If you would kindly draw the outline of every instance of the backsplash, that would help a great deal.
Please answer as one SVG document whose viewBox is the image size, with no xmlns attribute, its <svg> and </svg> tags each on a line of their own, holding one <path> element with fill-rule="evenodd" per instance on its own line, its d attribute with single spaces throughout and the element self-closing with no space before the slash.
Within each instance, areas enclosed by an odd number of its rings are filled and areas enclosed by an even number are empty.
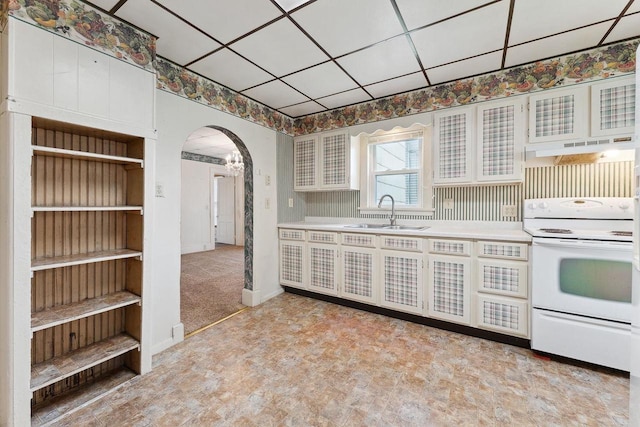
<svg viewBox="0 0 640 427">
<path fill-rule="evenodd" d="M 524 199 L 546 197 L 633 197 L 633 161 L 534 167 L 525 169 L 525 184 L 472 186 L 434 187 L 434 216 L 418 215 L 398 215 L 398 219 L 473 221 L 522 221 L 522 204 Z M 313 217 L 374 218 L 385 218 L 389 213 L 385 211 L 379 214 L 360 214 L 358 209 L 360 202 L 360 191 L 313 192 L 305 193 L 306 205 L 306 216 Z M 517 217 L 502 217 L 500 208 L 504 205 L 516 205 Z M 445 200 L 451 200 L 451 208 L 445 209 Z"/>
</svg>

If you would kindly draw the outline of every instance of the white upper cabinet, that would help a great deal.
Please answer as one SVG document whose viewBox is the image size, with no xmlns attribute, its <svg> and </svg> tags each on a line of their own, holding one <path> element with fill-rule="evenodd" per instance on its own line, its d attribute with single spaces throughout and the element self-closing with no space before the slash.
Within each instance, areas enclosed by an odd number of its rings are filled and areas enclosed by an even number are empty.
<svg viewBox="0 0 640 427">
<path fill-rule="evenodd" d="M 630 135 L 634 133 L 635 117 L 635 83 L 633 77 L 607 80 L 591 85 L 591 136 L 607 136 Z"/>
<path fill-rule="evenodd" d="M 522 180 L 523 172 L 523 150 L 525 137 L 524 106 L 523 102 L 510 100 L 505 102 L 493 102 L 480 105 L 477 109 L 477 126 L 476 181 L 517 181 Z"/>
<path fill-rule="evenodd" d="M 303 191 L 353 190 L 358 189 L 358 176 L 359 146 L 358 141 L 353 139 L 344 129 L 340 131 L 301 136 L 294 139 L 294 191 Z"/>
<path fill-rule="evenodd" d="M 434 143 L 433 162 L 434 175 L 433 184 L 439 184 L 468 183 L 472 181 L 473 173 L 472 153 L 474 137 L 474 108 L 457 108 L 453 110 L 440 112 L 434 115 Z"/>
<path fill-rule="evenodd" d="M 529 143 L 536 143 L 558 141 L 586 137 L 588 129 L 588 103 L 589 95 L 587 85 L 577 85 L 568 89 L 545 91 L 529 97 Z"/>
<path fill-rule="evenodd" d="M 434 185 L 468 184 L 490 182 L 516 182 L 522 180 L 523 158 L 523 150 L 525 138 L 524 106 L 521 100 L 508 100 L 504 101 L 482 103 L 477 107 L 457 108 L 453 110 L 439 112 L 434 115 Z"/>
</svg>

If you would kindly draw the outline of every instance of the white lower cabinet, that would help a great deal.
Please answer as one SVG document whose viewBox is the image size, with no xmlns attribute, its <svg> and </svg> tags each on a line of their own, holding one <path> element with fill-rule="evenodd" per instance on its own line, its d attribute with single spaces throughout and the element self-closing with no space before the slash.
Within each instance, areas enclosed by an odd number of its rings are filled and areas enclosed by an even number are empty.
<svg viewBox="0 0 640 427">
<path fill-rule="evenodd" d="M 305 231 L 301 230 L 290 230 L 280 229 L 279 256 L 280 284 L 299 288 L 306 289 L 306 284 L 304 271 L 305 261 Z"/>
<path fill-rule="evenodd" d="M 388 239 L 399 246 L 407 246 L 419 248 L 420 253 L 414 253 L 384 249 L 380 251 L 380 276 L 382 281 L 381 286 L 380 305 L 387 308 L 417 314 L 423 314 L 423 274 L 424 256 L 422 252 L 421 239 L 405 239 L 398 237 Z M 385 241 L 385 235 L 380 238 Z"/>
<path fill-rule="evenodd" d="M 377 271 L 379 255 L 376 246 L 376 236 L 367 234 L 343 233 L 341 236 L 341 258 L 340 297 L 374 305 L 378 303 L 378 276 Z"/>
<path fill-rule="evenodd" d="M 471 319 L 470 315 L 471 273 L 471 259 L 467 257 L 433 254 L 429 254 L 428 280 L 427 315 L 434 318 L 469 325 Z"/>
<path fill-rule="evenodd" d="M 528 245 L 522 243 L 478 241 L 476 245 L 477 258 L 476 279 L 476 321 L 477 327 L 516 336 L 529 337 L 528 268 Z"/>
<path fill-rule="evenodd" d="M 394 235 L 378 235 L 367 233 L 344 233 L 308 230 L 280 229 L 280 284 L 404 312 L 523 338 L 529 338 L 528 243 L 489 241 L 475 241 L 470 239 L 424 238 Z"/>
</svg>

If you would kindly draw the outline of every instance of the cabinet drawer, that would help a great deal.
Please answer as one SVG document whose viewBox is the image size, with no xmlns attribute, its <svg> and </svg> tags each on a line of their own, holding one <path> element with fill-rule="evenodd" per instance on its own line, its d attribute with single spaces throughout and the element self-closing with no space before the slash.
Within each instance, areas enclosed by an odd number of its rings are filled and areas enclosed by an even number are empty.
<svg viewBox="0 0 640 427">
<path fill-rule="evenodd" d="M 499 242 L 485 241 L 479 241 L 477 244 L 477 253 L 478 257 L 497 258 L 513 259 L 524 260 L 528 260 L 528 244 L 524 243 Z"/>
<path fill-rule="evenodd" d="M 370 234 L 348 233 L 341 233 L 341 244 L 351 246 L 370 247 L 376 247 L 376 236 Z"/>
<path fill-rule="evenodd" d="M 337 233 L 333 232 L 329 232 L 309 231 L 308 234 L 308 242 L 329 243 L 333 244 L 337 243 Z"/>
<path fill-rule="evenodd" d="M 429 252 L 434 253 L 439 253 L 444 254 L 466 256 L 470 256 L 471 252 L 471 242 L 469 241 L 456 240 L 434 239 L 429 239 Z"/>
<path fill-rule="evenodd" d="M 477 300 L 477 326 L 480 328 L 489 329 L 494 331 L 522 337 L 528 337 L 528 323 L 529 315 L 527 302 L 510 298 L 478 295 Z"/>
<path fill-rule="evenodd" d="M 279 235 L 280 239 L 289 240 L 293 240 L 304 241 L 305 239 L 305 231 L 303 230 L 281 229 L 279 231 Z"/>
<path fill-rule="evenodd" d="M 519 261 L 511 261 L 489 260 L 478 259 L 477 264 L 477 275 L 478 291 L 523 298 L 527 298 L 527 279 L 528 263 Z"/>
<path fill-rule="evenodd" d="M 380 236 L 381 242 L 380 241 L 381 248 L 386 249 L 400 250 L 407 251 L 422 252 L 424 239 L 420 238 L 414 238 L 398 236 L 386 236 L 382 235 L 384 236 Z"/>
</svg>

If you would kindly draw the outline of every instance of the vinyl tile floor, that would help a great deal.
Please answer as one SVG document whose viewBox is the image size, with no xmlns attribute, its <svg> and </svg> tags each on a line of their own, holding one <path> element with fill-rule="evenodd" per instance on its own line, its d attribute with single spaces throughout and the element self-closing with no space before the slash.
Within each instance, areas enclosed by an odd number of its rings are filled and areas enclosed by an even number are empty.
<svg viewBox="0 0 640 427">
<path fill-rule="evenodd" d="M 529 350 L 458 334 L 286 293 L 214 326 L 155 356 L 152 373 L 136 377 L 108 395 L 56 422 L 57 426 L 93 425 L 99 426 L 525 426 L 628 426 L 629 378 L 621 373 L 540 359 Z"/>
</svg>

